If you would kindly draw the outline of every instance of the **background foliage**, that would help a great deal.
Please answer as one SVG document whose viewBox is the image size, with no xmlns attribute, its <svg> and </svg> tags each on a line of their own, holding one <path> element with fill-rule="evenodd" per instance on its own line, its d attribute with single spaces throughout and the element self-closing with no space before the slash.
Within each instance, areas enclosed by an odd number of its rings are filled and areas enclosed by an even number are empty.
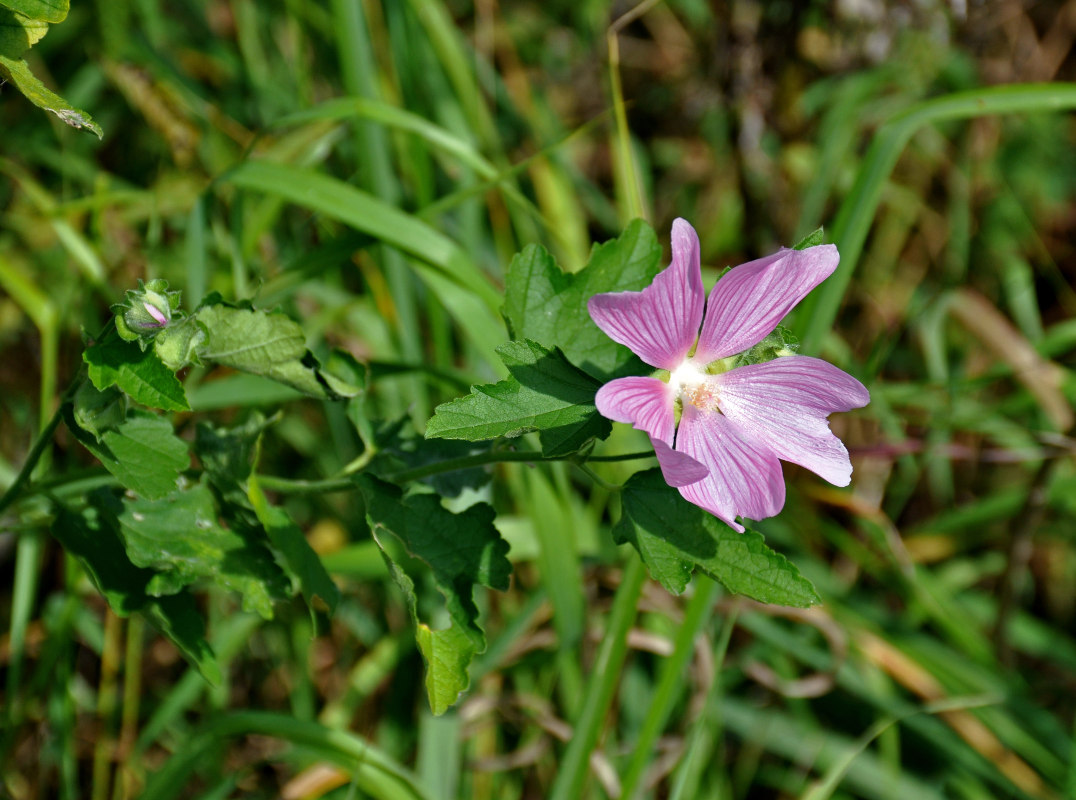
<svg viewBox="0 0 1076 800">
<path fill-rule="evenodd" d="M 173 417 L 211 474 L 211 444 L 242 423 L 260 440 L 259 480 L 243 498 L 268 530 L 284 507 L 342 591 L 332 619 L 295 600 L 266 621 L 257 609 L 274 585 L 199 594 L 221 679 L 212 685 L 140 616 L 116 617 L 70 554 L 102 546 L 45 502 L 70 498 L 101 510 L 97 464 L 63 427 L 40 465 L 43 492 L 0 517 L 3 696 L 0 793 L 16 797 L 559 797 L 1076 797 L 1076 560 L 1072 414 L 1076 344 L 1076 153 L 1071 113 L 1075 64 L 1070 3 L 710 3 L 680 0 L 632 6 L 605 2 L 303 1 L 78 2 L 19 58 L 72 106 L 92 113 L 103 139 L 69 127 L 13 90 L 1 94 L 5 144 L 0 164 L 0 487 L 10 485 L 82 358 L 81 328 L 96 334 L 137 278 L 166 278 L 192 309 L 208 292 L 288 313 L 322 362 L 339 346 L 369 365 L 368 415 L 399 424 L 358 437 L 343 405 L 316 401 L 258 376 L 197 367 L 184 376 L 192 415 Z M 497 347 L 526 317 L 525 299 L 501 294 L 514 253 L 539 275 L 538 242 L 572 273 L 641 214 L 666 242 L 670 219 L 685 215 L 700 232 L 706 275 L 796 241 L 822 223 L 842 248 L 842 270 L 789 321 L 806 345 L 865 380 L 872 406 L 835 420 L 856 464 L 851 492 L 789 468 L 789 505 L 757 529 L 815 583 L 824 605 L 805 611 L 753 605 L 698 577 L 681 598 L 650 580 L 623 547 L 654 480 L 634 464 L 499 463 L 485 489 L 479 468 L 426 478 L 463 508 L 477 495 L 494 503 L 515 577 L 474 597 L 489 648 L 471 664 L 471 688 L 457 708 L 434 718 L 426 701 L 422 656 L 450 626 L 436 574 L 419 566 L 391 576 L 372 538 L 401 512 L 374 478 L 350 493 L 283 492 L 267 476 L 317 482 L 364 456 L 419 476 L 425 465 L 415 443 L 436 405 L 509 375 Z M 603 452 L 640 450 L 637 434 L 617 425 Z M 444 440 L 442 458 L 468 457 L 482 445 Z M 675 590 L 685 578 L 674 563 L 658 580 Z M 283 412 L 264 432 L 249 411 Z M 624 518 L 607 486 L 627 483 Z M 146 559 L 175 557 L 148 544 Z"/>
</svg>

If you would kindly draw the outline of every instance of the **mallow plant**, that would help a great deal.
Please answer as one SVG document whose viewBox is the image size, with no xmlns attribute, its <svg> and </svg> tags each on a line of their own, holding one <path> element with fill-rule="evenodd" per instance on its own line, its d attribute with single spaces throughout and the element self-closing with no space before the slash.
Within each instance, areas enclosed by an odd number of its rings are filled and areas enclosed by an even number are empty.
<svg viewBox="0 0 1076 800">
<path fill-rule="evenodd" d="M 220 678 L 196 594 L 211 585 L 236 593 L 243 608 L 269 619 L 278 603 L 300 595 L 314 616 L 332 614 L 341 594 L 319 557 L 278 499 L 282 491 L 352 491 L 360 495 L 369 531 L 410 608 L 417 643 L 427 665 L 426 689 L 435 714 L 448 709 L 468 685 L 468 665 L 487 645 L 475 596 L 476 586 L 507 590 L 513 566 L 492 505 L 442 502 L 460 491 L 460 475 L 474 488 L 496 478 L 496 463 L 568 460 L 593 477 L 589 462 L 638 460 L 643 467 L 618 488 L 611 537 L 634 548 L 654 579 L 671 592 L 682 593 L 696 571 L 761 602 L 803 607 L 820 602 L 812 583 L 750 528 L 751 521 L 780 514 L 786 496 L 780 460 L 798 463 L 839 487 L 850 483 L 849 453 L 828 427 L 827 415 L 864 406 L 869 394 L 857 380 L 824 361 L 797 353 L 796 339 L 779 324 L 788 311 L 836 268 L 839 253 L 817 232 L 795 247 L 725 271 L 707 297 L 704 293 L 698 239 L 689 223 L 677 219 L 671 232 L 672 263 L 662 270 L 662 247 L 650 226 L 634 221 L 618 238 L 594 247 L 588 264 L 576 274 L 564 273 L 546 249 L 529 245 L 507 268 L 503 311 L 508 337 L 497 349 L 508 376 L 437 407 L 420 438 L 406 440 L 401 420 L 371 418 L 365 399 L 377 387 L 364 363 L 340 349 L 314 357 L 300 324 L 281 312 L 211 294 L 189 309 L 163 279 L 140 282 L 115 306 L 104 330 L 86 338 L 81 367 L 12 486 L 0 500 L 0 514 L 47 520 L 51 533 L 80 564 L 117 615 L 144 614 L 210 682 Z M 262 437 L 280 416 L 249 410 L 224 424 L 191 411 L 183 379 L 194 366 L 249 372 L 290 387 L 305 396 L 342 405 L 364 451 L 339 474 L 307 483 L 259 471 Z M 55 476 L 40 468 L 60 423 L 104 468 L 93 476 Z M 646 432 L 654 450 L 613 455 L 600 446 L 617 421 Z M 422 619 L 413 570 L 425 569 L 445 601 L 439 624 Z"/>
</svg>

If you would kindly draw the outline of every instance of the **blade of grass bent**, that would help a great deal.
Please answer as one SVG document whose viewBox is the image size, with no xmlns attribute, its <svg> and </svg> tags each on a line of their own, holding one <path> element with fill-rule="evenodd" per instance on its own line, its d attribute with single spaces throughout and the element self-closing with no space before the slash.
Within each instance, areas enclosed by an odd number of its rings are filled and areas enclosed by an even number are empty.
<svg viewBox="0 0 1076 800">
<path fill-rule="evenodd" d="M 853 188 L 843 201 L 833 227 L 833 239 L 841 253 L 841 263 L 831 277 L 800 305 L 797 315 L 807 320 L 802 339 L 803 352 L 810 354 L 819 352 L 824 336 L 831 329 L 858 262 L 866 237 L 876 215 L 885 184 L 910 138 L 924 126 L 944 121 L 992 115 L 1066 110 L 1076 108 L 1076 84 L 1018 84 L 955 93 L 925 101 L 899 113 L 883 125 L 876 135 L 860 168 Z"/>
</svg>

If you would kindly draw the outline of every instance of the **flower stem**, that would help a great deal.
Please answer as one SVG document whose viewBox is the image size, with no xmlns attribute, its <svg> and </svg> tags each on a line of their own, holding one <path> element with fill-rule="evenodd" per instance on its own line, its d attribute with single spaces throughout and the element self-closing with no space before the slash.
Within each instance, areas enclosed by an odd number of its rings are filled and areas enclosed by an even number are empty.
<svg viewBox="0 0 1076 800">
<path fill-rule="evenodd" d="M 439 474 L 473 468 L 495 463 L 512 462 L 526 462 L 537 463 L 575 460 L 575 456 L 545 456 L 537 451 L 498 451 L 485 452 L 431 463 L 405 470 L 390 475 L 386 478 L 396 483 L 403 483 Z M 260 474 L 257 481 L 265 488 L 284 493 L 307 494 L 346 491 L 354 487 L 353 479 L 349 475 L 355 472 L 354 468 L 348 468 L 348 475 L 319 480 L 296 480 Z M 581 465 L 586 462 L 613 462 L 653 458 L 653 451 L 604 456 L 591 456 L 579 461 Z"/>
</svg>

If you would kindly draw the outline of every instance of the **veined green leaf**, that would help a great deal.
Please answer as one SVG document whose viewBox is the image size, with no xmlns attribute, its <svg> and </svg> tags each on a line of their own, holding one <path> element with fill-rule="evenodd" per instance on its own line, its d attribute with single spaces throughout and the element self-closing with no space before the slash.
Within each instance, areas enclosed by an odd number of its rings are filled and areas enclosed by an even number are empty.
<svg viewBox="0 0 1076 800">
<path fill-rule="evenodd" d="M 125 511 L 118 517 L 128 556 L 134 564 L 152 569 L 155 573 L 146 588 L 149 593 L 157 596 L 174 594 L 195 581 L 208 581 L 242 594 L 244 610 L 255 612 L 265 619 L 273 618 L 273 600 L 286 598 L 286 580 L 262 542 L 221 526 L 212 493 L 203 483 L 156 500 L 137 499 L 124 501 Z"/>
<path fill-rule="evenodd" d="M 100 490 L 91 494 L 88 505 L 78 513 L 61 508 L 51 531 L 69 553 L 79 560 L 114 612 L 124 617 L 139 610 L 175 644 L 186 659 L 211 683 L 219 684 L 221 675 L 211 647 L 205 639 L 205 627 L 193 597 L 186 591 L 163 598 L 151 597 L 146 588 L 155 574 L 153 570 L 136 566 L 129 558 L 120 536 L 117 515 L 123 510 L 120 500 L 109 491 Z"/>
<path fill-rule="evenodd" d="M 18 58 L 13 58 L 0 53 L 0 78 L 5 77 L 13 83 L 23 95 L 35 105 L 54 114 L 67 124 L 78 129 L 87 129 L 96 134 L 99 138 L 103 138 L 103 131 L 88 113 L 72 106 L 61 97 L 49 90 L 30 70 L 26 62 Z"/>
<path fill-rule="evenodd" d="M 198 357 L 246 372 L 267 377 L 296 389 L 307 395 L 322 399 L 337 399 L 357 395 L 361 390 L 322 370 L 316 358 L 307 350 L 303 331 L 300 325 L 283 313 L 257 310 L 247 305 L 232 306 L 221 301 L 218 296 L 211 296 L 192 314 L 205 328 L 208 338 L 196 348 Z"/>
<path fill-rule="evenodd" d="M 807 607 L 821 602 L 814 587 L 790 561 L 767 546 L 759 534 L 749 530 L 741 535 L 708 513 L 684 500 L 676 490 L 667 485 L 658 468 L 635 474 L 625 485 L 622 492 L 623 516 L 613 532 L 616 542 L 633 544 L 655 579 L 671 592 L 682 593 L 696 567 L 720 582 L 732 592 L 750 597 L 761 602 L 798 607 Z"/>
<path fill-rule="evenodd" d="M 507 560 L 508 544 L 493 525 L 494 511 L 489 505 L 475 505 L 456 515 L 442 507 L 438 495 L 416 494 L 406 496 L 396 487 L 365 474 L 356 479 L 366 501 L 367 519 L 376 537 L 379 531 L 388 531 L 400 541 L 411 555 L 427 564 L 444 599 L 452 625 L 445 630 L 433 630 L 418 621 L 412 581 L 381 547 L 390 570 L 406 595 L 416 621 L 416 637 L 427 663 L 427 687 L 434 713 L 444 713 L 468 683 L 466 669 L 474 655 L 485 650 L 487 638 L 478 623 L 478 610 L 473 599 L 473 587 L 478 584 L 501 590 L 507 589 L 512 564 Z"/>
<path fill-rule="evenodd" d="M 175 435 L 171 424 L 157 415 L 132 409 L 128 411 L 123 422 L 113 427 L 101 429 L 95 436 L 79 426 L 72 410 L 66 407 L 63 418 L 72 433 L 120 482 L 124 487 L 144 497 L 152 499 L 163 497 L 177 490 L 177 483 L 182 472 L 191 465 L 187 444 Z"/>
<path fill-rule="evenodd" d="M 573 274 L 563 272 L 548 251 L 538 245 L 530 245 L 514 258 L 509 267 L 503 311 L 513 338 L 532 340 L 549 348 L 559 347 L 571 362 L 595 377 L 605 380 L 630 363 L 634 358 L 629 350 L 614 342 L 592 322 L 587 307 L 587 300 L 594 294 L 613 291 L 638 291 L 648 286 L 660 270 L 661 248 L 652 229 L 643 221 L 635 219 L 618 238 L 594 247 L 589 262 L 580 272 Z"/>
<path fill-rule="evenodd" d="M 599 383 L 566 360 L 561 354 L 530 341 L 503 343 L 497 350 L 512 375 L 507 379 L 495 384 L 472 387 L 471 394 L 438 406 L 427 426 L 426 436 L 474 441 L 502 436 L 517 436 L 537 429 L 542 432 L 543 449 L 550 455 L 559 455 L 575 451 L 590 438 L 607 436 L 611 429 L 609 422 L 596 413 L 594 399 Z"/>
<path fill-rule="evenodd" d="M 83 354 L 83 359 L 88 366 L 88 374 L 95 387 L 102 391 L 114 385 L 136 401 L 144 405 L 169 411 L 182 411 L 190 408 L 182 385 L 173 372 L 160 359 L 153 348 L 148 348 L 144 351 L 134 342 L 125 341 L 117 336 L 111 335 L 86 349 Z"/>
<path fill-rule="evenodd" d="M 248 499 L 260 522 L 268 536 L 269 546 L 278 564 L 291 579 L 293 585 L 303 594 L 313 617 L 319 597 L 330 613 L 334 612 L 340 597 L 339 590 L 326 571 L 318 555 L 310 545 L 302 531 L 284 510 L 270 505 L 258 483 L 255 474 L 251 473 L 248 480 Z"/>
<path fill-rule="evenodd" d="M 48 22 L 0 7 L 0 55 L 12 59 L 18 59 L 31 47 L 43 38 L 48 31 Z"/>
<path fill-rule="evenodd" d="M 40 20 L 51 23 L 58 23 L 65 19 L 69 11 L 69 0 L 0 0 L 0 6 L 4 6 L 14 11 L 36 20 Z"/>
</svg>

